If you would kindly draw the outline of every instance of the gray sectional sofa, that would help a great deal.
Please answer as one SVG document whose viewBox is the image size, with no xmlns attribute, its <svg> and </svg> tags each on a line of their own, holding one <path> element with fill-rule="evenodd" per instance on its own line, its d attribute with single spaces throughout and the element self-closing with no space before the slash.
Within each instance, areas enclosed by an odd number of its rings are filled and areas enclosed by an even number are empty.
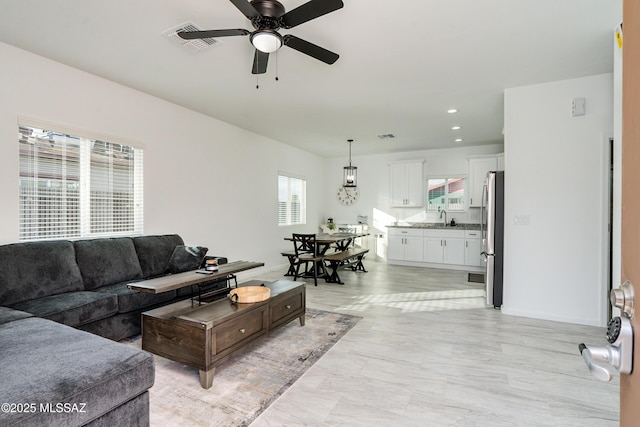
<svg viewBox="0 0 640 427">
<path fill-rule="evenodd" d="M 149 353 L 113 341 L 140 334 L 140 312 L 189 296 L 189 290 L 152 295 L 129 290 L 128 283 L 201 267 L 207 248 L 185 246 L 181 236 L 169 235 L 71 241 L 63 240 L 13 244 L 0 246 L 0 384 L 0 425 L 81 425 L 104 426 L 123 425 L 132 426 L 149 424 L 149 405 L 148 390 L 154 383 L 153 357 Z"/>
<path fill-rule="evenodd" d="M 149 426 L 149 398 L 148 389 L 154 384 L 154 361 L 152 356 L 147 352 L 48 320 L 35 317 L 27 313 L 0 306 L 0 402 L 3 406 L 0 412 L 0 426 Z"/>
</svg>

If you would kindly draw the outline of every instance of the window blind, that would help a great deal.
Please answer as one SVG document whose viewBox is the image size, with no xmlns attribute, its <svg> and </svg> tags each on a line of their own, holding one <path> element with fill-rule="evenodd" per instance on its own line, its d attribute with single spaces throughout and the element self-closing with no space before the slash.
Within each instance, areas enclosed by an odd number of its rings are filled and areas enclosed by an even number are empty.
<svg viewBox="0 0 640 427">
<path fill-rule="evenodd" d="M 24 125 L 19 125 L 20 164 L 19 191 L 20 221 L 19 237 L 21 241 L 46 239 L 112 236 L 143 234 L 143 149 L 117 143 L 102 141 Z"/>
<path fill-rule="evenodd" d="M 278 225 L 293 225 L 306 223 L 306 180 L 302 178 L 285 175 L 280 173 L 278 177 Z"/>
</svg>

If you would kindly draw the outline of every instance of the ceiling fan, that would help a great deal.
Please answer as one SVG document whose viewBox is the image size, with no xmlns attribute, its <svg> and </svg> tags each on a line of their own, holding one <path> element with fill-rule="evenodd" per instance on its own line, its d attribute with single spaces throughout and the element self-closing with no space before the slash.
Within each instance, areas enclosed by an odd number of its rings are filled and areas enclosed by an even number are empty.
<svg viewBox="0 0 640 427">
<path fill-rule="evenodd" d="M 252 74 L 261 74 L 266 73 L 269 55 L 284 45 L 328 64 L 333 64 L 338 60 L 339 55 L 314 44 L 289 34 L 282 36 L 276 31 L 281 28 L 288 29 L 337 10 L 344 6 L 342 0 L 312 0 L 286 13 L 283 5 L 278 0 L 230 0 L 233 5 L 250 20 L 256 31 L 251 32 L 245 29 L 231 29 L 196 31 L 189 32 L 183 31 L 177 33 L 180 37 L 187 40 L 233 36 L 250 36 L 250 40 L 255 49 L 252 70 Z"/>
</svg>

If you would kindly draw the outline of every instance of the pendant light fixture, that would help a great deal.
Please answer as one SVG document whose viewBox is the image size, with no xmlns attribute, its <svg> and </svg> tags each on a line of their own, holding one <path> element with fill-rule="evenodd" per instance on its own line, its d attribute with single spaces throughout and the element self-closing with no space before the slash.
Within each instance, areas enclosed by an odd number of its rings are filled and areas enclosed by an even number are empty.
<svg viewBox="0 0 640 427">
<path fill-rule="evenodd" d="M 349 166 L 345 166 L 343 169 L 343 187 L 357 187 L 357 167 L 351 165 L 351 146 L 353 139 L 348 139 L 349 147 Z"/>
</svg>

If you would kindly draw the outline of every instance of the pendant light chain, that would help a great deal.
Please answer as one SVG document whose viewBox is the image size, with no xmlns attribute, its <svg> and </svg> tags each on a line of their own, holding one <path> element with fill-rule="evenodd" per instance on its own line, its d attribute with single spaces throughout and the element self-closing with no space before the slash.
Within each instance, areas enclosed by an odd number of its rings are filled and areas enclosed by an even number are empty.
<svg viewBox="0 0 640 427">
<path fill-rule="evenodd" d="M 259 89 L 259 75 L 258 71 L 260 68 L 259 63 L 260 65 L 260 55 L 256 54 L 258 53 L 256 49 L 255 63 L 256 67 L 255 72 L 256 70 L 256 89 Z"/>
<path fill-rule="evenodd" d="M 351 148 L 353 140 L 351 138 L 349 141 L 348 139 L 349 145 L 349 164 L 350 168 L 352 166 L 351 157 L 352 151 L 351 153 Z"/>
</svg>

